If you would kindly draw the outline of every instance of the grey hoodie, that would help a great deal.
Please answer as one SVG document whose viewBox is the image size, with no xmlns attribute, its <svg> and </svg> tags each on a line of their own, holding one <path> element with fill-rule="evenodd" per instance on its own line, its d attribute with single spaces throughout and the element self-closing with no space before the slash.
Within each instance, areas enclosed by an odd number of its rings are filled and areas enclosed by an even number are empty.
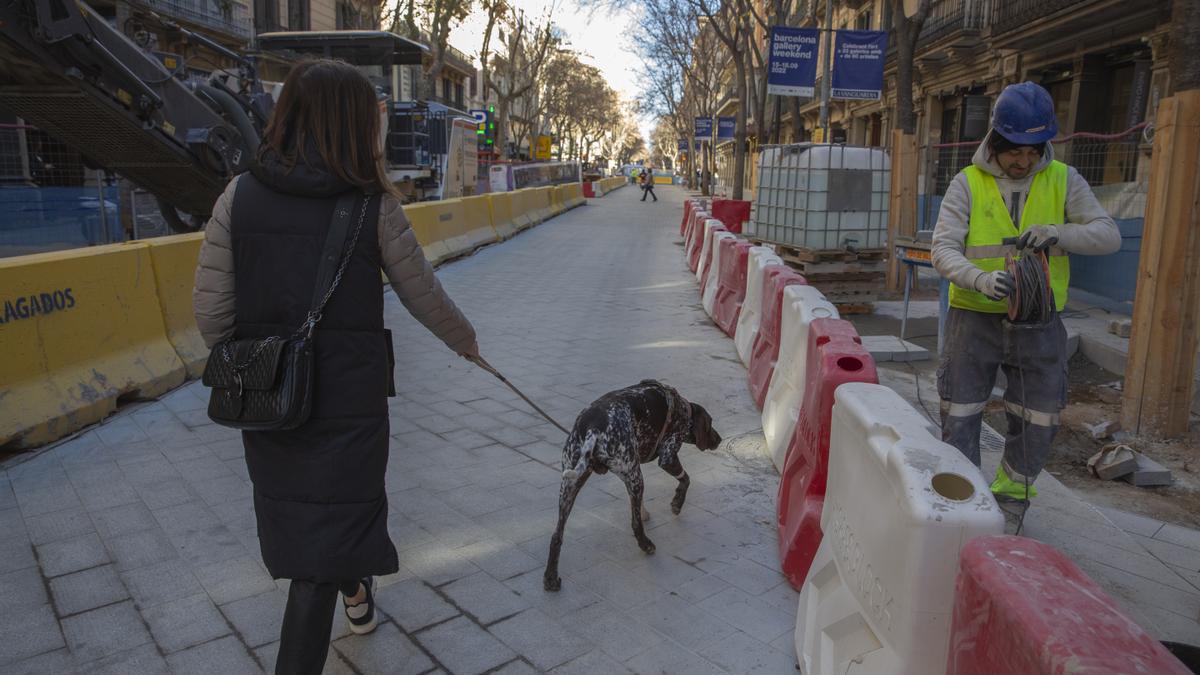
<svg viewBox="0 0 1200 675">
<path fill-rule="evenodd" d="M 939 274 L 959 286 L 968 289 L 977 289 L 976 282 L 985 273 L 963 255 L 971 208 L 969 187 L 965 173 L 959 172 L 951 182 L 942 201 L 932 240 L 932 262 Z M 1087 255 L 1104 255 L 1116 252 L 1121 246 L 1121 235 L 1115 223 L 1099 203 L 1087 182 L 1073 167 L 1068 167 L 1067 195 L 1065 208 L 1066 224 L 1057 225 L 1059 236 L 1058 246 L 1069 253 Z M 1046 167 L 1054 158 L 1053 146 L 1048 142 L 1040 162 L 1027 177 L 1019 180 L 1008 178 L 990 155 L 987 142 L 994 131 L 989 131 L 974 154 L 972 163 L 996 178 L 997 185 L 1014 223 L 1019 223 L 1029 188 L 1036 173 Z"/>
</svg>

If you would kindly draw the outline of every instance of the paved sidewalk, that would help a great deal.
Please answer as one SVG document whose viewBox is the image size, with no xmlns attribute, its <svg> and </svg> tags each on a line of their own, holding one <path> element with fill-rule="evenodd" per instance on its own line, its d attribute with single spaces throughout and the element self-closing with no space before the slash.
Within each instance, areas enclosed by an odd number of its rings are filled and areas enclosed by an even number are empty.
<svg viewBox="0 0 1200 675">
<path fill-rule="evenodd" d="M 339 616 L 326 672 L 399 673 L 793 673 L 792 638 L 797 596 L 779 576 L 773 510 L 777 478 L 763 452 L 759 424 L 733 344 L 705 317 L 675 241 L 683 191 L 664 186 L 657 204 L 637 202 L 638 190 L 622 189 L 438 272 L 479 330 L 483 354 L 565 424 L 598 394 L 649 378 L 661 378 L 709 409 L 727 443 L 705 455 L 688 446 L 681 456 L 693 482 L 683 514 L 675 518 L 668 507 L 675 481 L 652 465 L 645 471 L 655 556 L 643 556 L 632 539 L 625 488 L 611 476 L 597 476 L 582 493 L 568 527 L 561 565 L 564 589 L 555 595 L 542 592 L 541 575 L 556 512 L 561 433 L 535 416 L 499 383 L 447 352 L 389 296 L 385 311 L 396 341 L 398 397 L 391 402 L 393 443 L 388 475 L 392 536 L 400 552 L 401 572 L 381 581 L 379 604 L 387 619 L 371 637 L 349 636 Z M 34 458 L 9 461 L 0 483 L 0 673 L 253 673 L 272 669 L 287 583 L 272 581 L 261 565 L 239 436 L 206 420 L 204 389 L 194 382 L 157 402 L 138 405 Z"/>
</svg>

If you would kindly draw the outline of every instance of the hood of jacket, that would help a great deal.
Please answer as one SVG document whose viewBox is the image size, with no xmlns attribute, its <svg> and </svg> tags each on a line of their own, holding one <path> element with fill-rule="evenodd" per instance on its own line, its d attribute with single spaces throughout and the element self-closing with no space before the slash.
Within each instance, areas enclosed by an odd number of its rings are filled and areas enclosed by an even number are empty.
<svg viewBox="0 0 1200 675">
<path fill-rule="evenodd" d="M 1009 178 L 991 155 L 989 147 L 989 141 L 993 134 L 996 133 L 994 129 L 990 129 L 977 148 L 971 161 L 974 165 L 997 178 L 1005 179 Z M 1040 160 L 1024 180 L 1028 179 L 1046 167 L 1054 158 L 1053 144 L 1046 142 L 1044 151 Z"/>
<path fill-rule="evenodd" d="M 324 161 L 316 149 L 315 144 L 310 141 L 294 166 L 289 167 L 282 156 L 271 148 L 265 149 L 251 166 L 250 172 L 260 181 L 275 191 L 290 195 L 321 198 L 340 194 L 353 187 L 330 172 Z"/>
</svg>

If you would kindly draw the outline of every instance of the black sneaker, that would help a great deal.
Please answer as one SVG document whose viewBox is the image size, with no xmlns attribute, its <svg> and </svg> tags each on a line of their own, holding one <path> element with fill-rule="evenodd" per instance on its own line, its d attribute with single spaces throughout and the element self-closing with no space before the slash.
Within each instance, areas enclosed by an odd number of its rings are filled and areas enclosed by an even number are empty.
<svg viewBox="0 0 1200 675">
<path fill-rule="evenodd" d="M 350 630 L 354 633 L 360 635 L 371 633 L 377 627 L 377 617 L 373 595 L 374 577 L 367 577 L 360 582 L 360 586 L 365 588 L 365 599 L 353 605 L 347 604 L 347 598 L 343 595 L 344 610 L 348 620 Z"/>
</svg>

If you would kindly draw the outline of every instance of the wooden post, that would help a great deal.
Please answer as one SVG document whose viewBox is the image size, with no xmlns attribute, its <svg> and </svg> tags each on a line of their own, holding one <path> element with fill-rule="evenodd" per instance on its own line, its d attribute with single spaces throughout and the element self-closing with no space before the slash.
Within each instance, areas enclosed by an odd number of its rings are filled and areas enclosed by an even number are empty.
<svg viewBox="0 0 1200 675">
<path fill-rule="evenodd" d="M 1161 100 L 1157 114 L 1131 337 L 1125 376 L 1122 425 L 1125 430 L 1150 437 L 1167 438 L 1184 434 L 1188 429 L 1198 342 L 1200 311 L 1200 170 L 1200 90 L 1192 89 Z"/>
<path fill-rule="evenodd" d="M 891 174 L 888 210 L 888 253 L 889 263 L 887 281 L 887 289 L 891 291 L 902 290 L 903 271 L 894 254 L 895 238 L 900 235 L 915 236 L 917 229 L 917 189 L 918 157 L 915 134 L 905 134 L 902 130 L 896 129 L 892 131 L 891 154 Z"/>
</svg>

